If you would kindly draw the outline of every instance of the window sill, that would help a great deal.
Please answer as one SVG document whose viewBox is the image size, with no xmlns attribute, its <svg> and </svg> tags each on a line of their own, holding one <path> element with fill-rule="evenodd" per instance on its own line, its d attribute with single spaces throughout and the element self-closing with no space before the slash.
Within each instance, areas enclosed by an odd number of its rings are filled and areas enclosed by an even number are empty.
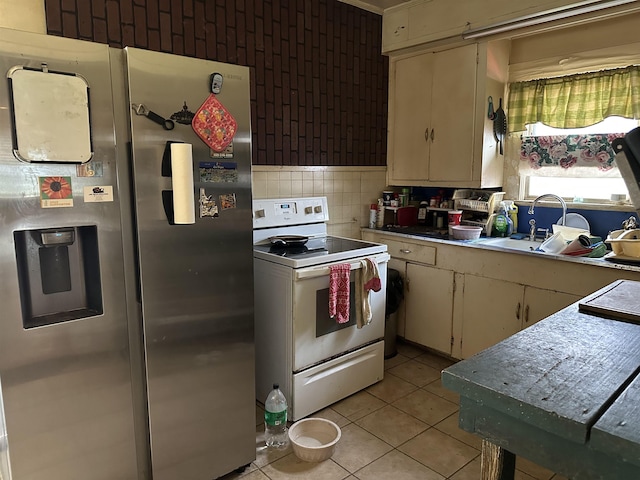
<svg viewBox="0 0 640 480">
<path fill-rule="evenodd" d="M 610 203 L 598 203 L 576 202 L 566 202 L 567 208 L 574 210 L 588 210 L 607 211 L 634 212 L 638 211 L 633 205 L 626 203 L 622 205 Z M 536 204 L 536 206 L 547 207 L 561 207 L 558 201 L 541 201 Z M 518 200 L 514 203 L 519 206 L 530 207 L 534 200 Z"/>
</svg>

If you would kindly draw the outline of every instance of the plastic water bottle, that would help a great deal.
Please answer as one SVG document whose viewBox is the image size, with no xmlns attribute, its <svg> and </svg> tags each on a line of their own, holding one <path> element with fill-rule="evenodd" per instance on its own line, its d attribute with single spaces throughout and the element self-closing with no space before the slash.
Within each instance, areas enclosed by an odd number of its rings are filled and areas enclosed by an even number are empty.
<svg viewBox="0 0 640 480">
<path fill-rule="evenodd" d="M 273 389 L 269 394 L 265 402 L 265 442 L 268 447 L 280 448 L 286 446 L 288 442 L 287 431 L 287 402 L 285 396 L 280 390 L 278 384 L 273 384 Z"/>
</svg>

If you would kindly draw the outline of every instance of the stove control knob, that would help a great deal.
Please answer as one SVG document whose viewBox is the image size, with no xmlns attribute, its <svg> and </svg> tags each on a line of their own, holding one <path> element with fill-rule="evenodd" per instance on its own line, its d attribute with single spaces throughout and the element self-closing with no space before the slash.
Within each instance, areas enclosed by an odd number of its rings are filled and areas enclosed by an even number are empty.
<svg viewBox="0 0 640 480">
<path fill-rule="evenodd" d="M 307 206 L 306 208 L 305 206 L 304 212 L 305 210 L 305 214 L 312 214 L 313 212 L 313 207 L 309 206 Z"/>
<path fill-rule="evenodd" d="M 255 211 L 255 217 L 258 218 L 264 218 L 265 216 L 265 211 L 264 209 L 260 209 Z"/>
<path fill-rule="evenodd" d="M 322 213 L 322 206 L 320 205 L 316 206 L 314 208 L 315 213 Z"/>
</svg>

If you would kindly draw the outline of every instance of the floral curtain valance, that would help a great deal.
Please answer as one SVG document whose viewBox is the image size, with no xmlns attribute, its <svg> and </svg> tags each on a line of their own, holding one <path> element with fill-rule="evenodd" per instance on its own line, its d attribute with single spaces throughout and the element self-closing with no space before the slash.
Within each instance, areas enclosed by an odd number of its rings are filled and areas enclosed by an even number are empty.
<svg viewBox="0 0 640 480">
<path fill-rule="evenodd" d="M 612 141 L 617 138 L 624 137 L 625 133 L 599 134 L 523 137 L 520 152 L 520 159 L 527 162 L 531 168 L 536 169 L 548 166 L 559 166 L 565 169 L 575 166 L 597 167 L 600 171 L 607 171 L 614 168 L 615 153 L 611 145 Z"/>
<path fill-rule="evenodd" d="M 640 118 L 640 66 L 635 65 L 624 68 L 560 77 L 513 83 L 509 84 L 508 117 L 510 132 L 525 131 L 525 125 L 539 122 L 556 128 L 578 128 L 595 124 L 610 116 L 618 116 L 634 119 Z"/>
</svg>

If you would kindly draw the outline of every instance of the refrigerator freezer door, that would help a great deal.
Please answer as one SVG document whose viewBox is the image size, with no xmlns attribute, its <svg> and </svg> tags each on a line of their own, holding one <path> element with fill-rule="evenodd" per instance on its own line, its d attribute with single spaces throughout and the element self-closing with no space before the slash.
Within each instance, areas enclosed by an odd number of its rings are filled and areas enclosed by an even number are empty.
<svg viewBox="0 0 640 480">
<path fill-rule="evenodd" d="M 111 90 L 108 46 L 11 30 L 0 30 L 0 71 L 4 74 L 16 66 L 39 68 L 45 62 L 51 70 L 81 75 L 90 86 L 94 157 L 85 166 L 62 163 L 24 163 L 14 156 L 11 134 L 13 126 L 9 102 L 8 81 L 0 82 L 0 243 L 0 384 L 0 478 L 19 480 L 134 480 L 138 478 L 135 452 L 126 306 L 119 198 L 117 190 L 113 105 Z M 59 318 L 59 323 L 23 328 L 25 293 L 19 289 L 16 231 L 31 235 L 38 231 L 70 231 L 71 227 L 90 229 L 97 245 L 91 257 L 103 307 L 87 314 L 84 318 Z M 63 287 L 56 281 L 49 285 L 39 282 L 45 312 L 70 290 L 79 289 L 75 281 Z M 97 185 L 115 189 L 110 201 L 91 203 L 83 201 L 83 191 Z M 44 208 L 45 184 L 58 188 L 58 208 Z M 33 243 L 34 251 L 51 248 L 51 239 L 39 235 Z M 82 306 L 87 289 L 80 288 L 76 300 Z M 100 176 L 80 175 L 89 168 L 100 172 Z M 60 190 L 61 182 L 69 187 Z"/>
<path fill-rule="evenodd" d="M 131 115 L 132 155 L 145 354 L 146 359 L 151 459 L 154 480 L 210 480 L 250 463 L 255 457 L 255 424 L 251 191 L 251 151 L 249 73 L 248 68 L 136 49 L 126 48 L 129 104 L 143 104 L 165 118 L 186 107 L 193 112 L 209 95 L 209 77 L 215 71 L 226 78 L 219 99 L 237 120 L 238 128 L 231 145 L 223 154 L 213 153 L 196 135 L 191 126 L 179 123 L 169 132 L 142 116 Z M 171 178 L 162 175 L 162 163 L 167 141 L 193 144 L 195 224 L 170 226 L 162 201 L 163 193 L 172 189 Z"/>
</svg>

